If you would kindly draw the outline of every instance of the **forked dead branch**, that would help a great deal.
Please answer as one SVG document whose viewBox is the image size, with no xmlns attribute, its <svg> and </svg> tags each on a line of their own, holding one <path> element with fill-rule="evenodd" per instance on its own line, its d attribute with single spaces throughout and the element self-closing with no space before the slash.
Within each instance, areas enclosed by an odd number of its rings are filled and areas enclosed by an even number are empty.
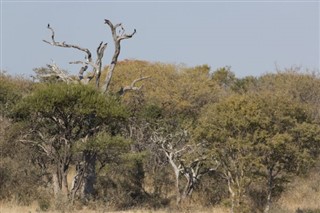
<svg viewBox="0 0 320 213">
<path fill-rule="evenodd" d="M 120 53 L 121 49 L 121 40 L 132 38 L 136 32 L 136 28 L 131 34 L 126 34 L 122 23 L 114 24 L 109 20 L 105 19 L 104 22 L 106 24 L 110 27 L 112 35 L 115 48 L 111 61 L 108 67 L 108 71 L 105 79 L 102 86 L 100 86 L 100 80 L 102 69 L 104 53 L 107 46 L 107 44 L 102 41 L 99 44 L 96 50 L 96 60 L 93 59 L 91 51 L 87 48 L 82 47 L 78 45 L 66 43 L 65 41 L 61 42 L 55 40 L 55 31 L 49 23 L 47 27 L 51 32 L 51 41 L 44 40 L 42 41 L 53 46 L 65 48 L 71 48 L 76 49 L 85 53 L 85 60 L 81 60 L 69 62 L 71 64 L 81 64 L 82 66 L 78 73 L 78 81 L 84 84 L 88 84 L 92 79 L 95 79 L 95 84 L 97 89 L 100 89 L 104 94 L 108 91 Z M 69 83 L 71 79 L 66 73 L 55 64 L 54 66 L 48 66 L 52 71 L 50 75 L 54 76 L 65 82 Z M 118 94 L 123 95 L 128 91 L 132 91 L 140 90 L 142 86 L 138 87 L 134 85 L 143 80 L 150 78 L 150 76 L 143 76 L 136 79 L 128 86 L 124 86 L 119 90 Z M 87 70 L 88 70 L 89 66 L 92 68 L 91 74 L 84 75 Z"/>
</svg>

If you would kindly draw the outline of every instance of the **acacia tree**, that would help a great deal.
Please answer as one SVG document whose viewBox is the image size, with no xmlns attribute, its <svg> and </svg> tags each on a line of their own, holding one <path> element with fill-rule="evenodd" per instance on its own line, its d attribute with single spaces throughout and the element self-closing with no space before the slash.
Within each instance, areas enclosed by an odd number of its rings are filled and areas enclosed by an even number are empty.
<svg viewBox="0 0 320 213">
<path fill-rule="evenodd" d="M 96 174 L 100 173 L 106 166 L 112 164 L 116 164 L 123 161 L 124 156 L 128 154 L 130 146 L 130 142 L 121 135 L 114 135 L 106 129 L 103 130 L 105 131 L 101 131 L 97 134 L 89 138 L 85 138 L 75 144 L 75 154 L 80 153 L 80 158 L 76 166 L 76 175 L 73 180 L 70 192 L 70 199 L 72 204 L 76 198 L 77 192 L 80 191 L 79 195 L 84 201 L 88 200 L 91 196 L 95 195 L 97 190 L 93 188 L 96 181 Z"/>
<path fill-rule="evenodd" d="M 14 77 L 0 71 L 0 186 L 1 190 L 0 195 L 0 199 L 4 199 L 8 200 L 13 199 L 21 204 L 30 204 L 37 195 L 38 191 L 45 183 L 42 178 L 44 174 L 38 163 L 39 155 L 36 153 L 29 155 L 34 151 L 33 147 L 25 146 L 20 143 L 17 143 L 15 139 L 19 137 L 19 132 L 23 131 L 24 126 L 19 124 L 14 123 L 14 121 L 11 117 L 13 113 L 15 104 L 25 95 L 27 94 L 31 87 L 31 82 L 20 77 Z M 38 188 L 36 189 L 32 186 L 37 183 Z"/>
<path fill-rule="evenodd" d="M 258 94 L 236 95 L 216 104 L 208 106 L 204 109 L 195 132 L 196 140 L 200 140 L 207 144 L 214 159 L 221 163 L 221 165 L 218 170 L 226 180 L 229 189 L 231 201 L 231 212 L 238 211 L 244 208 L 243 205 L 247 187 L 258 177 L 264 178 L 266 192 L 265 211 L 268 212 L 272 199 L 275 195 L 276 189 L 283 186 L 284 182 L 280 180 L 288 179 L 291 174 L 297 174 L 306 164 L 311 162 L 311 154 L 315 147 L 319 142 L 316 132 L 319 132 L 319 127 L 310 121 L 303 106 L 289 100 L 284 96 L 277 94 L 263 94 Z"/>
<path fill-rule="evenodd" d="M 220 166 L 218 169 L 220 176 L 226 180 L 227 186 L 229 191 L 231 203 L 231 212 L 239 210 L 241 204 L 244 200 L 245 190 L 252 180 L 252 175 L 257 162 L 253 153 L 250 139 L 242 136 L 241 131 L 245 131 L 242 125 L 242 121 L 236 122 L 238 113 L 233 110 L 238 108 L 231 102 L 229 102 L 225 105 L 221 103 L 209 106 L 201 113 L 203 113 L 200 119 L 200 123 L 196 130 L 196 139 L 194 140 L 201 141 L 205 144 L 211 153 L 212 159 L 219 162 Z"/>
<path fill-rule="evenodd" d="M 108 93 L 110 83 L 120 54 L 121 46 L 121 41 L 127 39 L 132 38 L 136 32 L 135 28 L 131 34 L 126 34 L 123 25 L 120 23 L 115 25 L 105 18 L 104 22 L 111 30 L 113 40 L 115 48 L 111 61 L 108 67 L 108 71 L 106 77 L 102 86 L 100 86 L 102 68 L 104 52 L 108 43 L 100 42 L 96 51 L 96 60 L 93 59 L 92 52 L 88 49 L 74 44 L 70 44 L 64 41 L 62 42 L 56 41 L 55 36 L 55 31 L 49 23 L 47 27 L 51 32 L 51 41 L 43 40 L 44 42 L 57 47 L 76 49 L 85 53 L 85 61 L 79 61 L 69 62 L 72 64 L 81 64 L 82 66 L 79 71 L 78 78 L 71 76 L 61 69 L 56 64 L 48 65 L 48 68 L 38 69 L 35 70 L 39 79 L 46 81 L 57 82 L 61 81 L 67 83 L 79 83 L 86 85 L 92 80 L 95 79 L 95 87 L 103 93 Z M 92 190 L 86 190 L 93 188 L 93 184 L 95 177 L 95 171 L 96 153 L 89 150 L 83 150 L 83 157 L 81 161 L 84 161 L 85 169 L 78 169 L 74 179 L 74 186 L 72 189 L 72 201 L 79 188 L 83 189 L 83 193 L 92 194 Z M 137 83 L 149 77 L 141 77 L 132 81 L 130 85 L 122 87 L 118 93 L 120 96 L 124 95 L 127 91 L 134 90 L 139 90 L 142 88 L 136 86 Z M 87 142 L 88 136 L 92 136 L 100 130 L 94 132 L 79 128 L 80 134 L 90 134 L 83 137 L 76 138 Z M 95 120 L 100 112 L 97 110 L 91 112 L 91 119 Z M 92 67 L 92 72 L 86 75 L 85 74 L 89 67 Z M 64 116 L 70 117 L 71 111 L 68 111 Z M 65 161 L 63 167 L 68 167 L 69 162 Z M 65 158 L 69 159 L 72 154 L 68 153 Z M 38 131 L 39 135 L 43 137 L 42 131 Z M 70 123 L 69 127 L 76 124 L 71 121 L 72 125 Z M 88 178 L 82 178 L 79 182 L 79 176 Z M 66 105 L 60 107 L 69 107 L 67 102 Z M 60 187 L 65 188 L 60 182 Z M 82 107 L 90 107 L 90 104 Z M 61 175 L 62 179 L 66 175 Z M 90 100 L 90 97 L 85 97 L 89 100 Z M 77 100 L 73 103 L 76 104 Z M 52 158 L 58 157 L 56 156 Z"/>
<path fill-rule="evenodd" d="M 36 147 L 47 156 L 49 170 L 52 174 L 54 194 L 57 199 L 60 194 L 66 198 L 69 192 L 67 177 L 69 167 L 73 156 L 72 149 L 75 143 L 81 140 L 86 140 L 96 134 L 107 126 L 112 126 L 126 116 L 125 110 L 117 100 L 111 97 L 107 97 L 90 87 L 77 84 L 67 84 L 61 83 L 57 84 L 41 85 L 30 95 L 24 98 L 17 107 L 15 116 L 16 120 L 26 123 L 28 127 L 28 131 L 22 135 L 20 141 Z M 88 158 L 89 165 L 93 165 Z"/>
</svg>

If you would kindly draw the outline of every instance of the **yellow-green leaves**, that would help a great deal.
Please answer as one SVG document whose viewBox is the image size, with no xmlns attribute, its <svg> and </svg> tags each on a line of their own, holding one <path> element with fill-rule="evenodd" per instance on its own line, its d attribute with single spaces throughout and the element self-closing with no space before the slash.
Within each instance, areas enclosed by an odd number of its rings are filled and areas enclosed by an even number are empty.
<svg viewBox="0 0 320 213">
<path fill-rule="evenodd" d="M 92 114 L 105 119 L 113 117 L 126 117 L 127 113 L 126 110 L 116 98 L 112 97 L 107 97 L 91 87 L 77 84 L 71 84 L 59 83 L 57 84 L 42 84 L 37 87 L 34 92 L 23 100 L 18 107 L 20 111 L 27 110 L 31 114 L 39 115 L 39 112 L 42 116 L 47 117 L 61 116 L 66 119 L 78 117 L 78 118 Z"/>
</svg>

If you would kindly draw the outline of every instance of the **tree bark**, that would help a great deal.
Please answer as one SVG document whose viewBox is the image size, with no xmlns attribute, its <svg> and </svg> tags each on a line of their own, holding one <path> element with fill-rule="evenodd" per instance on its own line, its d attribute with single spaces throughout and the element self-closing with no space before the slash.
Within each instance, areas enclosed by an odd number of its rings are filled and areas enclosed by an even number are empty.
<svg viewBox="0 0 320 213">
<path fill-rule="evenodd" d="M 94 196 L 95 192 L 94 185 L 96 181 L 96 169 L 95 171 L 97 157 L 96 159 L 96 153 L 85 150 L 83 153 L 83 158 L 81 162 L 79 162 L 76 168 L 76 175 L 74 176 L 71 190 L 70 197 L 71 203 L 73 203 L 76 198 L 76 195 L 79 191 L 79 197 L 84 200 L 82 201 L 87 201 L 89 200 Z"/>
<path fill-rule="evenodd" d="M 90 81 L 95 77 L 96 77 L 96 86 L 98 89 L 100 79 L 102 64 L 102 60 L 107 43 L 105 43 L 101 42 L 98 47 L 97 50 L 97 57 L 96 62 L 93 62 L 92 58 L 92 54 L 88 48 L 84 48 L 77 45 L 71 44 L 69 44 L 65 42 L 59 42 L 55 41 L 55 32 L 53 28 L 52 28 L 49 23 L 47 27 L 51 32 L 51 42 L 46 40 L 43 40 L 43 42 L 47 43 L 53 46 L 61 47 L 66 48 L 71 48 L 79 50 L 85 53 L 86 55 L 85 57 L 86 61 L 80 61 L 70 62 L 70 64 L 81 64 L 83 65 L 80 69 L 78 76 L 79 77 L 79 81 L 85 84 L 86 84 Z M 57 72 L 53 70 L 55 74 L 63 80 L 68 82 L 70 81 L 74 81 L 69 77 L 70 78 L 65 78 L 66 74 L 65 73 L 61 71 Z M 93 74 L 88 76 L 85 80 L 84 76 L 84 72 L 88 69 L 88 65 L 92 66 L 93 70 Z"/>
<path fill-rule="evenodd" d="M 96 181 L 96 174 L 95 170 L 96 164 L 96 155 L 95 153 L 85 152 L 84 153 L 85 168 L 84 172 L 83 187 L 81 193 L 81 195 L 82 199 L 86 200 L 86 201 L 91 199 L 94 195 L 95 192 L 94 185 Z"/>
<path fill-rule="evenodd" d="M 268 169 L 268 179 L 267 194 L 267 198 L 266 205 L 264 211 L 264 213 L 268 213 L 269 212 L 272 200 L 272 192 L 274 183 L 273 168 L 274 167 L 272 167 Z"/>
<path fill-rule="evenodd" d="M 68 196 L 68 189 L 67 176 L 67 172 L 62 170 L 62 169 L 59 165 L 52 173 L 52 183 L 53 187 L 54 197 L 56 201 L 63 200 L 67 200 Z"/>
<path fill-rule="evenodd" d="M 235 205 L 235 193 L 233 189 L 232 188 L 232 184 L 230 178 L 228 180 L 228 189 L 230 194 L 231 200 L 231 205 L 230 212 L 233 213 L 234 213 Z"/>
<path fill-rule="evenodd" d="M 60 192 L 60 189 L 59 184 L 57 171 L 54 171 L 52 174 L 52 178 L 53 192 L 55 200 L 57 200 L 59 196 Z"/>
<path fill-rule="evenodd" d="M 105 19 L 105 24 L 106 24 L 110 27 L 112 34 L 113 39 L 115 47 L 114 53 L 110 64 L 106 78 L 102 87 L 102 92 L 106 93 L 110 85 L 111 80 L 113 75 L 114 70 L 117 63 L 121 48 L 121 40 L 131 38 L 136 32 L 135 28 L 134 31 L 132 34 L 125 34 L 125 30 L 122 25 L 121 23 L 114 25 L 112 24 L 110 20 Z M 121 27 L 120 28 L 122 29 L 119 30 L 120 34 L 117 34 L 117 28 Z"/>
<path fill-rule="evenodd" d="M 91 51 L 87 48 L 80 47 L 79 45 L 69 44 L 65 42 L 57 42 L 55 39 L 55 32 L 53 28 L 48 23 L 47 27 L 51 32 L 51 41 L 44 40 L 42 41 L 53 46 L 61 47 L 66 48 L 71 48 L 79 50 L 85 53 L 85 61 L 78 61 L 68 62 L 71 64 L 81 64 L 82 66 L 79 71 L 78 77 L 80 82 L 84 84 L 88 84 L 95 77 L 95 85 L 98 90 L 100 86 L 100 79 L 102 68 L 102 59 L 104 55 L 104 52 L 108 44 L 101 42 L 96 50 L 97 58 L 95 62 L 93 60 Z M 136 29 L 130 34 L 126 34 L 124 28 L 121 23 L 114 25 L 109 20 L 105 19 L 105 23 L 109 26 L 111 30 L 115 48 L 113 56 L 110 64 L 109 65 L 107 74 L 101 89 L 102 92 L 106 93 L 110 85 L 111 81 L 121 50 L 121 42 L 122 40 L 131 38 L 136 33 Z M 73 82 L 75 81 L 60 69 L 53 69 L 55 68 L 59 68 L 55 65 L 51 66 L 52 72 L 49 76 L 42 76 L 45 77 L 49 77 L 53 76 L 59 78 L 63 81 L 67 82 Z M 119 92 L 120 95 L 124 95 L 126 91 L 135 90 L 139 90 L 142 88 L 134 86 L 136 83 L 150 77 L 141 77 L 133 81 L 131 85 L 123 87 Z M 87 70 L 89 65 L 93 68 L 93 72 L 85 78 L 84 74 Z"/>
</svg>

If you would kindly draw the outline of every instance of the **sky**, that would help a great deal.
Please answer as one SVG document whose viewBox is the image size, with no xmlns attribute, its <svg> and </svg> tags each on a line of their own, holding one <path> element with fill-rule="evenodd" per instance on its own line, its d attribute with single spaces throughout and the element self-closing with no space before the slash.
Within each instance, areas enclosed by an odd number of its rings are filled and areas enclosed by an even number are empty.
<svg viewBox="0 0 320 213">
<path fill-rule="evenodd" d="M 221 67 L 230 66 L 232 71 L 239 77 L 243 77 L 251 75 L 258 76 L 280 69 L 300 66 L 304 69 L 319 70 L 320 50 L 319 1 L 298 0 L 290 1 L 266 1 L 261 0 L 251 1 L 230 0 L 220 1 L 132 1 L 67 1 L 29 1 L 1 0 L 1 70 L 13 75 L 20 75 L 29 76 L 33 74 L 33 69 L 45 66 L 53 61 L 61 67 L 73 74 L 78 72 L 80 66 L 68 64 L 69 61 L 84 60 L 84 55 L 81 51 L 50 46 L 41 40 L 45 39 L 50 40 L 51 33 L 46 27 L 49 22 L 55 31 L 56 41 L 61 41 L 89 48 L 93 54 L 101 41 L 108 42 L 108 46 L 103 60 L 104 65 L 109 65 L 113 51 L 113 44 L 110 29 L 104 23 L 104 19 L 110 19 L 114 24 L 122 23 L 129 34 L 136 28 L 137 32 L 131 39 L 122 41 L 122 47 L 119 60 L 130 59 L 147 60 L 147 61 L 180 64 L 188 66 L 209 65 L 213 71 Z"/>
</svg>

